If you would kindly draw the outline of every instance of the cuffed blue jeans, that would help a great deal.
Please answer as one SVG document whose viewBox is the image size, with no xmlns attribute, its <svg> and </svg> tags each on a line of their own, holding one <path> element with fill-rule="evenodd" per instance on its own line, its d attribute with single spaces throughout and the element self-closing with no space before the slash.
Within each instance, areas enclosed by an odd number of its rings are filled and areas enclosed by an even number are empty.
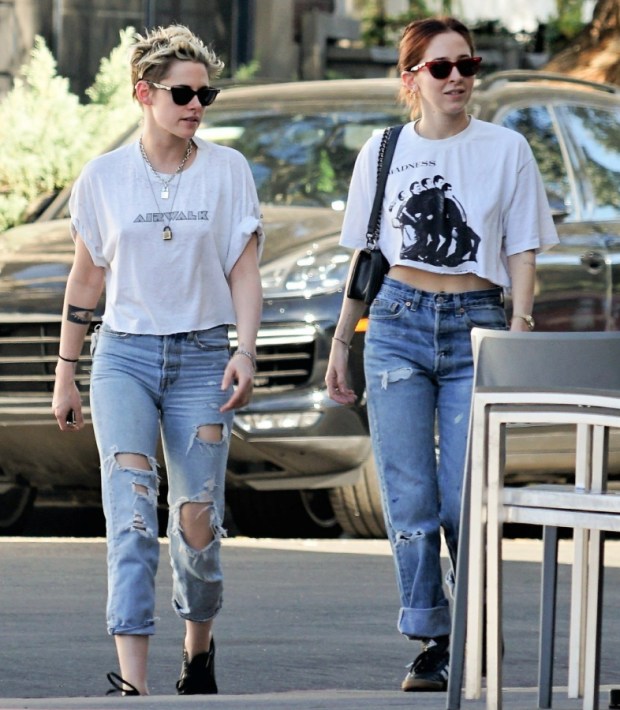
<svg viewBox="0 0 620 710">
<path fill-rule="evenodd" d="M 107 624 L 109 633 L 147 635 L 154 633 L 155 580 L 159 558 L 157 503 L 159 479 L 156 460 L 158 442 L 161 435 L 168 482 L 169 521 L 168 526 L 169 547 L 173 576 L 173 607 L 180 618 L 200 622 L 211 620 L 220 609 L 222 601 L 222 573 L 220 561 L 220 541 L 225 532 L 223 528 L 225 475 L 233 413 L 218 411 L 233 390 L 221 390 L 222 376 L 229 359 L 228 327 L 163 336 L 127 334 L 113 331 L 103 325 L 94 335 L 90 397 L 94 429 L 101 461 L 102 493 L 107 532 L 108 562 Z M 185 503 L 204 503 L 214 538 L 205 549 L 193 549 L 185 542 L 180 521 L 180 510 Z M 150 469 L 126 468 L 118 464 L 118 454 L 144 455 Z M 212 425 L 221 426 L 222 438 L 213 442 L 200 438 L 199 428 Z"/>
<path fill-rule="evenodd" d="M 408 638 L 426 639 L 450 634 L 449 601 L 444 591 L 440 554 L 440 535 L 443 530 L 453 569 L 456 561 L 461 495 L 466 452 L 473 371 L 470 331 L 473 326 L 502 330 L 507 328 L 501 288 L 455 294 L 423 292 L 387 277 L 370 309 L 370 320 L 365 342 L 365 370 L 371 438 L 380 482 L 385 519 L 395 563 L 401 603 L 397 629 Z M 438 453 L 436 447 L 436 431 L 439 438 Z"/>
</svg>

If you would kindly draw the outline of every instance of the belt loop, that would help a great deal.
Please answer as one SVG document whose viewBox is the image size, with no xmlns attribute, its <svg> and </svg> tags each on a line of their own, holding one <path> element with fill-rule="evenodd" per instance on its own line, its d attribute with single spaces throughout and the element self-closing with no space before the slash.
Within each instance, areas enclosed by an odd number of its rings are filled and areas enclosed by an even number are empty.
<svg viewBox="0 0 620 710">
<path fill-rule="evenodd" d="M 461 317 L 465 314 L 466 310 L 464 303 L 466 303 L 466 299 L 462 295 L 457 293 L 454 298 L 454 313 L 456 317 Z"/>
<path fill-rule="evenodd" d="M 415 312 L 418 308 L 423 295 L 421 293 L 418 289 L 414 289 L 412 300 L 411 311 Z"/>
</svg>

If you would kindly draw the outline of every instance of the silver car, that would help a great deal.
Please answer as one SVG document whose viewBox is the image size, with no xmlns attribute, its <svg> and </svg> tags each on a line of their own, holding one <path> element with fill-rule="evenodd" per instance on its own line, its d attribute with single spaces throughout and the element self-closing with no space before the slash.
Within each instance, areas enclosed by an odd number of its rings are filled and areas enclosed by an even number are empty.
<svg viewBox="0 0 620 710">
<path fill-rule="evenodd" d="M 359 149 L 373 132 L 408 119 L 397 102 L 398 82 L 390 79 L 305 82 L 226 89 L 206 113 L 202 133 L 205 138 L 240 149 L 249 160 L 262 202 L 268 237 L 262 267 L 265 304 L 259 339 L 254 401 L 236 415 L 229 462 L 227 494 L 234 528 L 249 535 L 334 535 L 341 531 L 358 536 L 384 536 L 385 530 L 368 433 L 362 360 L 365 320 L 360 321 L 350 359 L 353 384 L 359 396 L 356 406 L 340 407 L 327 397 L 323 383 L 331 336 L 338 316 L 350 253 L 337 245 L 352 167 Z M 490 75 L 477 82 L 470 108 L 475 115 L 524 133 L 537 158 L 561 239 L 560 245 L 538 257 L 535 317 L 538 330 L 617 330 L 620 324 L 618 256 L 620 252 L 620 94 L 616 88 L 536 72 L 514 71 Z M 64 193 L 34 222 L 0 235 L 0 529 L 13 530 L 32 503 L 35 489 L 43 499 L 80 503 L 99 498 L 98 457 L 90 427 L 74 436 L 61 435 L 50 412 L 64 286 L 73 256 Z M 569 476 L 574 456 L 570 432 L 529 427 L 510 430 L 507 472 L 521 482 Z M 88 394 L 89 354 L 86 342 L 78 375 L 86 406 Z M 612 443 L 612 472 L 620 473 L 619 444 Z"/>
</svg>

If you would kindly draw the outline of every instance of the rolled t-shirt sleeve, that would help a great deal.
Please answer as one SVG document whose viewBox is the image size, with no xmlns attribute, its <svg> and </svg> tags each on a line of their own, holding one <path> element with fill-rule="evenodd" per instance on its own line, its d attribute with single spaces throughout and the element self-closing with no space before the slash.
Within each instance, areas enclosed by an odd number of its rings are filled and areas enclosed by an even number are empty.
<svg viewBox="0 0 620 710">
<path fill-rule="evenodd" d="M 225 274 L 228 275 L 243 252 L 252 235 L 256 233 L 258 240 L 258 260 L 262 255 L 265 236 L 259 202 L 254 181 L 247 161 L 238 153 L 238 159 L 233 166 L 236 172 L 235 187 L 235 218 L 229 246 L 226 256 L 224 267 Z"/>
<path fill-rule="evenodd" d="M 349 187 L 348 197 L 341 231 L 340 244 L 355 249 L 362 249 L 366 247 L 366 233 L 376 187 L 377 164 L 381 135 L 377 134 L 367 141 L 360 151 L 356 160 Z"/>
<path fill-rule="evenodd" d="M 543 181 L 537 164 L 530 147 L 524 139 L 521 146 L 521 163 L 515 183 L 515 188 L 504 220 L 505 250 L 507 257 L 528 250 L 545 251 L 559 242 Z"/>
<path fill-rule="evenodd" d="M 70 196 L 69 207 L 71 218 L 70 228 L 72 237 L 75 241 L 76 235 L 80 236 L 87 248 L 95 265 L 101 267 L 107 267 L 108 263 L 103 254 L 103 242 L 96 211 L 89 166 L 87 166 L 75 182 Z"/>
</svg>

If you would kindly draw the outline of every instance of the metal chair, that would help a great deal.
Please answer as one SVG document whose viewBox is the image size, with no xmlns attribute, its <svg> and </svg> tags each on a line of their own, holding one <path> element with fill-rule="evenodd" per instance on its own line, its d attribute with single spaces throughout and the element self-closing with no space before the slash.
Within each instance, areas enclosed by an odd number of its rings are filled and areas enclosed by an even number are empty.
<svg viewBox="0 0 620 710">
<path fill-rule="evenodd" d="M 574 527 L 575 553 L 571 607 L 571 654 L 569 666 L 569 697 L 585 696 L 585 707 L 595 707 L 598 684 L 598 646 L 601 634 L 591 628 L 591 622 L 598 624 L 596 596 L 601 590 L 599 557 L 603 539 L 599 531 L 617 528 L 618 496 L 606 494 L 606 456 L 609 427 L 620 426 L 620 333 L 513 333 L 475 329 L 472 333 L 475 365 L 467 472 L 465 477 L 453 617 L 452 652 L 447 705 L 448 710 L 460 708 L 464 658 L 467 647 L 466 698 L 480 698 L 482 670 L 482 623 L 485 591 L 484 562 L 487 566 L 487 707 L 501 708 L 501 673 L 500 650 L 501 628 L 501 533 L 503 520 L 544 525 L 544 552 L 539 669 L 539 707 L 551 707 L 553 639 L 555 620 L 555 579 L 557 564 L 557 526 Z M 506 424 L 515 423 L 568 423 L 576 425 L 575 486 L 508 488 L 503 485 L 504 444 Z M 584 629 L 588 629 L 588 665 L 584 664 Z M 586 596 L 586 574 L 591 575 L 592 595 Z M 560 513 L 562 506 L 572 506 L 571 513 Z"/>
</svg>

